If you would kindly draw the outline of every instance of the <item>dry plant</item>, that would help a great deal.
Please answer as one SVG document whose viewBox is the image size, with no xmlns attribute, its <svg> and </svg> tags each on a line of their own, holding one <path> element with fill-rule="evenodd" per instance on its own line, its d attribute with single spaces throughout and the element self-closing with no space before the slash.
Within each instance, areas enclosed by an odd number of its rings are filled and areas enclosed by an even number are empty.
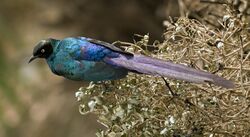
<svg viewBox="0 0 250 137">
<path fill-rule="evenodd" d="M 86 114 L 90 112 L 96 114 L 99 122 L 105 125 L 106 129 L 97 133 L 97 137 L 108 136 L 112 137 L 127 136 L 211 136 L 245 136 L 250 135 L 250 48 L 249 7 L 249 2 L 242 0 L 247 5 L 246 10 L 240 10 L 240 6 L 236 6 L 228 1 L 214 2 L 202 0 L 208 4 L 200 4 L 200 12 L 206 10 L 204 18 L 198 16 L 197 12 L 197 19 L 192 19 L 185 17 L 181 17 L 176 20 L 172 19 L 164 22 L 165 30 L 163 42 L 156 42 L 150 46 L 148 45 L 149 35 L 141 36 L 142 40 L 132 43 L 119 42 L 125 45 L 129 45 L 126 50 L 143 54 L 183 64 L 210 72 L 235 82 L 236 89 L 226 89 L 212 85 L 202 85 L 173 80 L 169 80 L 169 85 L 161 77 L 156 77 L 145 75 L 131 74 L 122 80 L 103 82 L 102 84 L 92 83 L 87 87 L 80 88 L 76 95 L 80 103 L 79 108 L 81 114 Z M 147 50 L 147 47 L 155 47 L 155 50 Z M 189 15 L 195 15 L 191 11 Z M 172 93 L 168 87 L 170 85 Z M 216 13 L 216 16 L 210 12 Z M 146 46 L 146 49 L 141 48 Z"/>
</svg>

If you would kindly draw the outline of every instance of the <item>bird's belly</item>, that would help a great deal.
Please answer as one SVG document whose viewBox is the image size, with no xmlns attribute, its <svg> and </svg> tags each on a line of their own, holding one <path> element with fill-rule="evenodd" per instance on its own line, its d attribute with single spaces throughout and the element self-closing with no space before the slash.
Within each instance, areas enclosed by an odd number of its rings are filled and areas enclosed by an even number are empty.
<svg viewBox="0 0 250 137">
<path fill-rule="evenodd" d="M 55 65 L 55 74 L 63 76 L 68 79 L 80 81 L 100 81 L 111 80 L 120 79 L 126 76 L 128 72 L 126 69 L 113 66 L 107 64 L 103 62 L 83 61 L 74 61 L 76 62 L 71 62 L 64 65 L 59 64 Z"/>
<path fill-rule="evenodd" d="M 95 65 L 92 66 L 85 70 L 85 72 L 82 80 L 93 81 L 98 81 L 111 80 L 120 79 L 126 76 L 128 72 L 126 69 L 122 68 L 115 67 L 102 62 L 95 62 Z"/>
</svg>

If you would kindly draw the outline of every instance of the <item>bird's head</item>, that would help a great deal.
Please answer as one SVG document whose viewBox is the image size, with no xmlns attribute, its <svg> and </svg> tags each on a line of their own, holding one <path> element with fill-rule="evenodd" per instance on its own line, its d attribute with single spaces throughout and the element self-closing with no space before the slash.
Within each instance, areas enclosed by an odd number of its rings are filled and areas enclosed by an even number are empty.
<svg viewBox="0 0 250 137">
<path fill-rule="evenodd" d="M 34 47 L 33 52 L 33 56 L 30 58 L 29 63 L 36 59 L 37 58 L 45 58 L 45 59 L 49 57 L 53 52 L 53 45 L 54 41 L 58 41 L 57 40 L 49 38 L 50 39 L 42 40 Z"/>
</svg>

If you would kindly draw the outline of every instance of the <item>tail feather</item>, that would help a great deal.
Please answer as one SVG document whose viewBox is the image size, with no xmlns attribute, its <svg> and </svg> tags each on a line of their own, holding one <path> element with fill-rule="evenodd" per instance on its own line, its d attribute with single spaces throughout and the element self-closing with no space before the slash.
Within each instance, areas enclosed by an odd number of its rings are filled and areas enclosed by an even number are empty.
<svg viewBox="0 0 250 137">
<path fill-rule="evenodd" d="M 234 88 L 234 83 L 231 81 L 225 79 L 213 74 L 204 71 L 198 70 L 182 65 L 169 62 L 162 60 L 144 56 L 142 55 L 134 55 L 133 57 L 126 55 L 120 55 L 119 57 L 115 58 L 106 58 L 104 61 L 109 64 L 115 65 L 121 67 L 123 67 L 129 70 L 151 75 L 162 76 L 175 79 L 187 81 L 197 83 L 213 83 L 213 84 L 227 88 Z"/>
</svg>

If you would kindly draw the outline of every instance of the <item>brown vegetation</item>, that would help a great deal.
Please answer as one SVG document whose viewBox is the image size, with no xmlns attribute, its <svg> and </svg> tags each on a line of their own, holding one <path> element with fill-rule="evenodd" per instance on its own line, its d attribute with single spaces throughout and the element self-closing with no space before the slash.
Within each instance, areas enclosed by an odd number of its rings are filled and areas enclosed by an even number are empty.
<svg viewBox="0 0 250 137">
<path fill-rule="evenodd" d="M 177 63 L 181 63 L 219 75 L 227 79 L 231 79 L 236 85 L 236 89 L 226 89 L 212 85 L 202 85 L 183 82 L 181 81 L 169 80 L 171 89 L 174 93 L 170 93 L 162 78 L 143 75 L 131 74 L 125 79 L 113 82 L 105 82 L 106 86 L 91 83 L 88 87 L 82 88 L 77 92 L 77 96 L 80 101 L 79 109 L 82 114 L 91 112 L 97 114 L 100 123 L 106 126 L 106 130 L 97 133 L 98 136 L 120 136 L 124 135 L 133 136 L 157 136 L 161 135 L 170 136 L 245 136 L 250 134 L 250 75 L 250 49 L 249 8 L 250 2 L 242 0 L 234 3 L 225 0 L 213 2 L 206 0 L 202 0 L 202 3 L 197 2 L 192 4 L 192 10 L 186 8 L 188 1 L 184 2 L 182 7 L 183 13 L 189 11 L 186 17 L 172 18 L 164 22 L 165 30 L 164 35 L 164 41 L 160 42 L 156 41 L 150 47 L 155 47 L 155 50 L 143 50 L 141 47 L 149 46 L 148 41 L 149 35 L 141 36 L 141 40 L 134 43 L 129 43 L 119 42 L 128 46 L 127 50 L 173 61 Z"/>
</svg>

